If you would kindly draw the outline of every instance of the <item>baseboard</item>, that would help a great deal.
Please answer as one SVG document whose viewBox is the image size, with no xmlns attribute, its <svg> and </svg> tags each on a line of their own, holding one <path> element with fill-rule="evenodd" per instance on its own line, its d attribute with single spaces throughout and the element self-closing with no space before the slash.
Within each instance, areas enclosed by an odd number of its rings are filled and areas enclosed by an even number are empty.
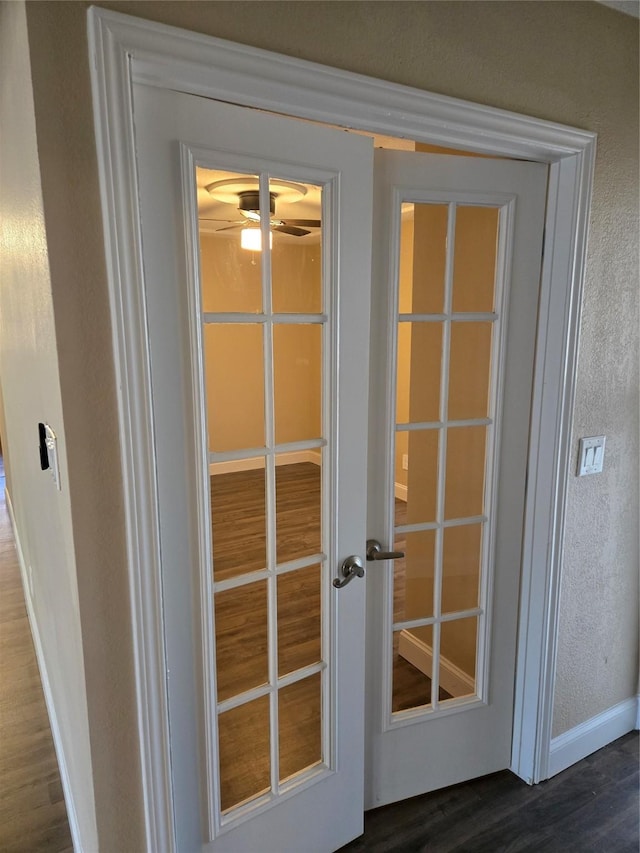
<svg viewBox="0 0 640 853">
<path fill-rule="evenodd" d="M 433 651 L 430 646 L 405 629 L 400 632 L 398 654 L 430 678 L 432 674 Z M 440 666 L 439 679 L 440 687 L 454 697 L 467 695 L 475 693 L 475 679 L 444 657 L 440 656 Z"/>
<path fill-rule="evenodd" d="M 407 503 L 408 491 L 408 487 L 395 481 L 395 497 Z"/>
<path fill-rule="evenodd" d="M 632 730 L 638 727 L 638 697 L 632 697 L 597 715 L 553 739 L 551 743 L 549 761 L 549 778 L 555 775 Z"/>
<path fill-rule="evenodd" d="M 636 719 L 635 728 L 636 730 L 640 730 L 640 695 L 639 695 L 637 696 L 636 697 Z"/>
<path fill-rule="evenodd" d="M 6 503 L 12 527 L 20 569 L 25 602 L 44 695 L 62 786 L 74 851 L 80 853 L 83 849 L 81 842 L 79 826 L 65 757 L 48 675 L 40 636 L 30 593 L 27 566 L 9 492 L 5 488 Z"/>
<path fill-rule="evenodd" d="M 261 469 L 265 467 L 265 457 L 261 456 L 244 459 L 219 462 L 210 464 L 209 471 L 211 475 L 234 473 L 244 471 Z M 276 457 L 276 466 L 304 463 L 309 462 L 317 465 L 321 465 L 321 452 L 318 450 L 304 450 L 300 451 L 294 451 L 278 454 Z"/>
</svg>

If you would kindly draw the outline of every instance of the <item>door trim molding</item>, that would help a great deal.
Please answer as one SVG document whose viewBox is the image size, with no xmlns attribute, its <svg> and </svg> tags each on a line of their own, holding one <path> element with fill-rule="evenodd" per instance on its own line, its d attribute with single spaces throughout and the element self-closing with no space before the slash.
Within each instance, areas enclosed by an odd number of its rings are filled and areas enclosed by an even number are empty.
<svg viewBox="0 0 640 853">
<path fill-rule="evenodd" d="M 594 133 L 414 89 L 93 7 L 87 12 L 92 86 L 118 401 L 138 710 L 138 721 L 148 850 L 175 850 L 163 636 L 157 498 L 148 346 L 139 227 L 131 84 L 138 82 L 303 118 L 391 135 L 402 135 L 427 143 L 549 163 L 549 188 L 533 393 L 524 538 L 512 758 L 511 770 L 530 783 L 549 776 L 558 609 L 563 537 L 582 292 L 596 137 Z"/>
</svg>

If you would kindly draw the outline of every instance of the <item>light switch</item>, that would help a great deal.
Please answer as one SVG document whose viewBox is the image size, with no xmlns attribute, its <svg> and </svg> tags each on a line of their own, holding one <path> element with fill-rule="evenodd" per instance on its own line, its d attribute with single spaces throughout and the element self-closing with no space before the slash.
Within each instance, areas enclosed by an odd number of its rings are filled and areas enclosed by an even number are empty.
<svg viewBox="0 0 640 853">
<path fill-rule="evenodd" d="M 57 489 L 61 491 L 57 446 L 57 439 L 55 433 L 48 424 L 44 424 L 44 430 L 45 442 L 50 471 Z"/>
<path fill-rule="evenodd" d="M 581 476 L 603 472 L 603 464 L 605 441 L 605 436 L 596 436 L 592 437 L 581 438 L 579 442 L 578 467 L 577 475 Z"/>
</svg>

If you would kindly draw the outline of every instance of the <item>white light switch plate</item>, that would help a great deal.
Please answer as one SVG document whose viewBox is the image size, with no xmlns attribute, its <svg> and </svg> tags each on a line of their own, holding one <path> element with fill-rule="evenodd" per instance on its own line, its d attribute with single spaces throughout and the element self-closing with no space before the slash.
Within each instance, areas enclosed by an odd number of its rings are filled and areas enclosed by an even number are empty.
<svg viewBox="0 0 640 853">
<path fill-rule="evenodd" d="M 578 468 L 577 475 L 581 476 L 598 473 L 602 472 L 605 444 L 605 436 L 597 436 L 591 437 L 581 438 L 579 442 Z"/>
<path fill-rule="evenodd" d="M 47 450 L 47 455 L 51 474 L 57 489 L 61 490 L 59 467 L 57 448 L 57 438 L 51 427 L 45 423 L 45 439 Z"/>
</svg>

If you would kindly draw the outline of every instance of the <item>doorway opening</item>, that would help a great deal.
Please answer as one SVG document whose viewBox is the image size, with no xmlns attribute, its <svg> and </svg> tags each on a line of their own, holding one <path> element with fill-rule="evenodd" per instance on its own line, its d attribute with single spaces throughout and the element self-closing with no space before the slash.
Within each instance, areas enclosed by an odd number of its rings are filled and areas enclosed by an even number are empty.
<svg viewBox="0 0 640 853">
<path fill-rule="evenodd" d="M 159 542 L 162 523 L 156 511 L 155 455 L 150 421 L 148 331 L 139 293 L 144 292 L 145 276 L 139 245 L 140 206 L 136 192 L 135 122 L 128 94 L 134 84 L 151 85 L 166 92 L 175 91 L 309 120 L 394 133 L 444 146 L 476 147 L 482 152 L 549 164 L 546 240 L 539 305 L 540 319 L 536 349 L 527 497 L 514 724 L 511 768 L 528 782 L 546 778 L 549 752 L 559 569 L 561 559 L 566 466 L 570 455 L 570 415 L 574 390 L 578 324 L 594 154 L 595 134 L 371 79 L 366 80 L 347 73 L 160 26 L 103 10 L 89 11 L 93 86 L 114 334 L 114 351 L 119 377 L 120 437 L 127 466 L 126 506 L 136 658 L 136 674 L 147 825 L 150 847 L 171 849 L 176 832 L 184 825 L 176 817 L 198 798 L 184 774 L 176 784 L 172 778 L 167 708 L 172 698 L 166 689 Z M 192 739 L 185 728 L 185 744 L 193 752 Z M 154 221 L 163 216 L 160 208 L 154 209 Z"/>
<path fill-rule="evenodd" d="M 323 729 L 323 594 L 325 502 L 323 483 L 323 248 L 321 187 L 269 177 L 269 214 L 260 212 L 259 175 L 196 167 L 204 377 L 208 431 L 221 809 L 228 816 L 269 793 L 274 748 L 270 746 L 270 634 L 276 633 L 275 663 L 279 685 L 277 747 L 280 785 L 296 784 L 326 761 L 327 732 Z M 392 715 L 445 709 L 478 696 L 477 661 L 482 652 L 481 605 L 487 580 L 484 502 L 490 446 L 490 423 L 497 328 L 496 297 L 499 208 L 461 205 L 456 212 L 454 272 L 446 294 L 445 275 L 449 205 L 404 203 L 402 207 L 398 313 L 404 317 L 397 323 L 394 548 L 403 554 L 393 566 Z M 460 155 L 472 153 L 359 131 L 382 149 Z M 263 449 L 269 432 L 276 446 L 272 482 Z M 278 579 L 272 586 L 265 572 L 271 561 Z M 267 333 L 265 311 L 280 319 Z M 436 593 L 445 621 L 433 614 Z M 410 315 L 427 313 L 433 322 L 421 323 Z M 448 323 L 443 311 L 454 311 L 459 321 Z M 269 527 L 275 542 L 274 554 L 268 554 Z M 434 654 L 434 629 L 438 632 L 438 652 Z M 261 251 L 267 236 L 270 252 Z"/>
</svg>

